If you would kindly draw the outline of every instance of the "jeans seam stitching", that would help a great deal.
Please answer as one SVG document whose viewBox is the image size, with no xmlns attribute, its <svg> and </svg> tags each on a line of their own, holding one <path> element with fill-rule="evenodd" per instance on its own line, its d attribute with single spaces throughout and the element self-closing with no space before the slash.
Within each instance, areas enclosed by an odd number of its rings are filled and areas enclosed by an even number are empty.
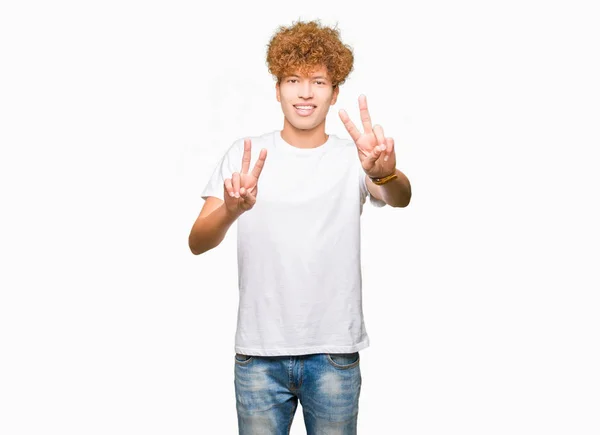
<svg viewBox="0 0 600 435">
<path fill-rule="evenodd" d="M 360 360 L 360 355 L 359 355 L 357 360 L 353 363 L 349 365 L 340 365 L 335 362 L 330 356 L 330 354 L 327 354 L 327 358 L 330 363 L 336 368 L 343 369 L 350 369 L 355 367 L 359 364 Z"/>
</svg>

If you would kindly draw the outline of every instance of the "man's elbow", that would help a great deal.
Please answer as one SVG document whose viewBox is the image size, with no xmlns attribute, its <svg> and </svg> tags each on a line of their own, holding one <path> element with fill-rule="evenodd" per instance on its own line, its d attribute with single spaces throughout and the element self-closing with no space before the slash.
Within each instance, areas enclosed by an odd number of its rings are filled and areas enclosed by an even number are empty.
<svg viewBox="0 0 600 435">
<path fill-rule="evenodd" d="M 196 236 L 195 239 L 191 234 L 188 240 L 188 245 L 190 250 L 193 255 L 199 255 L 204 253 L 214 248 L 219 245 L 222 239 L 217 241 L 213 239 L 203 239 Z"/>
<path fill-rule="evenodd" d="M 406 207 L 410 204 L 411 198 L 412 196 L 410 192 L 406 195 L 405 195 L 394 203 L 389 205 L 396 208 L 402 208 Z"/>
<path fill-rule="evenodd" d="M 188 239 L 188 246 L 190 250 L 193 255 L 199 255 L 206 251 L 206 250 L 201 248 L 198 244 L 193 242 L 191 235 L 190 236 Z"/>
<path fill-rule="evenodd" d="M 188 241 L 188 245 L 190 250 L 193 255 L 199 255 L 201 252 L 190 243 Z"/>
</svg>

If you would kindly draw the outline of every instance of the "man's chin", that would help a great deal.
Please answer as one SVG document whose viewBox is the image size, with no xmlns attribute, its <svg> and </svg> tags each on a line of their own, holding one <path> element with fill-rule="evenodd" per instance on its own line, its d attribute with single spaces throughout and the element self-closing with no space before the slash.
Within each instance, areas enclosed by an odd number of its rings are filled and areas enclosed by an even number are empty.
<svg viewBox="0 0 600 435">
<path fill-rule="evenodd" d="M 310 121 L 306 120 L 307 121 L 303 123 L 301 119 L 300 122 L 296 119 L 292 120 L 291 122 L 289 118 L 287 118 L 288 124 L 298 131 L 309 131 L 313 130 L 322 124 L 323 120 L 321 123 L 315 123 L 314 121 Z"/>
</svg>

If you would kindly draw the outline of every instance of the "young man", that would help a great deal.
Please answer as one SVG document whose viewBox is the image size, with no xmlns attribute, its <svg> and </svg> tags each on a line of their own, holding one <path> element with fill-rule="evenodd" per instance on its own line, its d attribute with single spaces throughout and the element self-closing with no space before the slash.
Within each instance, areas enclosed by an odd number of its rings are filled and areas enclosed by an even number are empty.
<svg viewBox="0 0 600 435">
<path fill-rule="evenodd" d="M 338 113 L 352 139 L 346 140 L 325 133 L 326 116 L 353 66 L 353 52 L 339 40 L 339 31 L 314 22 L 298 22 L 291 26 L 279 28 L 269 43 L 267 54 L 268 69 L 276 79 L 276 96 L 284 115 L 283 130 L 235 141 L 218 164 L 202 194 L 205 203 L 190 233 L 188 246 L 195 255 L 218 246 L 234 221 L 238 224 L 239 307 L 234 359 L 236 404 L 240 434 L 288 434 L 299 400 L 308 434 L 356 434 L 361 377 L 358 352 L 370 345 L 362 314 L 360 246 L 360 218 L 367 195 L 374 206 L 406 207 L 411 197 L 410 183 L 404 174 L 397 169 L 393 139 L 385 137 L 381 126 L 372 126 L 365 96 L 358 97 L 363 130 L 362 134 L 344 111 Z"/>
</svg>

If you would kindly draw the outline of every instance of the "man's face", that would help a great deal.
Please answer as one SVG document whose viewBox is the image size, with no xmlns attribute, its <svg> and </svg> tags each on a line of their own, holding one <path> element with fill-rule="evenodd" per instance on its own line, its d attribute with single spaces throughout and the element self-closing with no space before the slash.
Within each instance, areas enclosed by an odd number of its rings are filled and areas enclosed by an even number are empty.
<svg viewBox="0 0 600 435">
<path fill-rule="evenodd" d="M 314 70 L 307 76 L 301 76 L 299 72 L 282 78 L 280 83 L 276 84 L 276 91 L 277 99 L 281 104 L 285 119 L 295 128 L 303 130 L 307 130 L 314 129 L 325 121 L 330 106 L 336 103 L 339 87 L 333 88 L 329 76 L 325 67 L 321 67 Z"/>
</svg>

